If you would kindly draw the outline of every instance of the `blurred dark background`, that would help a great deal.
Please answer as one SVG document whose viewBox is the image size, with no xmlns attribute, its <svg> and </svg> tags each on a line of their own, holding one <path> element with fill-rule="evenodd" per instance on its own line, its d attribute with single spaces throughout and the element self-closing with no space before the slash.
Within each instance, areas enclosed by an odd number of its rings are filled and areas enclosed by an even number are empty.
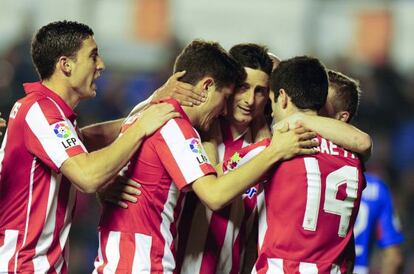
<svg viewBox="0 0 414 274">
<path fill-rule="evenodd" d="M 81 103 L 77 108 L 80 126 L 96 122 L 122 117 L 128 113 L 135 104 L 145 99 L 170 76 L 175 56 L 185 44 L 195 38 L 201 38 L 219 41 L 226 49 L 240 42 L 255 42 L 267 45 L 271 51 L 282 58 L 305 54 L 317 56 L 330 68 L 340 71 L 360 80 L 363 93 L 359 113 L 355 120 L 357 126 L 371 135 L 374 142 L 374 153 L 367 165 L 367 169 L 385 179 L 391 188 L 406 238 L 404 245 L 405 263 L 405 273 L 414 273 L 414 220 L 411 216 L 414 209 L 414 55 L 412 49 L 414 42 L 413 24 L 414 1 L 325 1 L 321 0 L 279 1 L 269 0 L 251 1 L 187 0 L 98 0 L 62 2 L 53 0 L 28 1 L 2 0 L 0 16 L 0 111 L 6 120 L 14 102 L 23 95 L 22 83 L 38 80 L 30 59 L 30 40 L 33 33 L 41 26 L 55 20 L 75 20 L 86 23 L 92 27 L 107 69 L 99 80 L 97 98 Z M 79 194 L 76 213 L 71 235 L 70 273 L 90 273 L 93 268 L 93 261 L 97 253 L 97 239 L 96 228 L 99 218 L 99 210 L 95 197 Z M 378 267 L 374 265 L 372 273 L 376 273 Z"/>
</svg>

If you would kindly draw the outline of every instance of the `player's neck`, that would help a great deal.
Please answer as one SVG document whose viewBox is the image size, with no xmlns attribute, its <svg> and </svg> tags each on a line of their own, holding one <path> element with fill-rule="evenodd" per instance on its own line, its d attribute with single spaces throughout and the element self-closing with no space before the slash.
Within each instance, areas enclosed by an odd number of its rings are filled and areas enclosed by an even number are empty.
<svg viewBox="0 0 414 274">
<path fill-rule="evenodd" d="M 287 115 L 284 117 L 287 117 L 296 114 L 300 113 L 300 114 L 316 116 L 317 115 L 317 111 L 308 109 L 301 109 L 294 107 L 287 112 Z"/>
<path fill-rule="evenodd" d="M 237 123 L 233 121 L 230 121 L 229 125 L 230 127 L 231 133 L 234 139 L 239 137 L 244 134 L 245 134 L 249 127 L 249 124 L 243 124 Z"/>
<path fill-rule="evenodd" d="M 197 111 L 197 107 L 192 107 L 182 106 L 183 111 L 184 111 L 190 120 L 190 121 L 194 128 L 195 127 L 197 128 L 199 125 L 201 120 L 200 118 L 199 111 Z"/>
<path fill-rule="evenodd" d="M 42 84 L 48 88 L 50 90 L 55 93 L 60 97 L 73 109 L 76 107 L 80 100 L 79 96 L 63 82 L 54 80 L 53 77 L 51 79 L 42 81 Z"/>
</svg>

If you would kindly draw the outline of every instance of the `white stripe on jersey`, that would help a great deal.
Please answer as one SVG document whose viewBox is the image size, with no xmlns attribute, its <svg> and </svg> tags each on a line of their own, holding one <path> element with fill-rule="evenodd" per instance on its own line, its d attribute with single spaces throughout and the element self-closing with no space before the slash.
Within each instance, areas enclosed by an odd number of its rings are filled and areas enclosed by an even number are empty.
<svg viewBox="0 0 414 274">
<path fill-rule="evenodd" d="M 299 272 L 302 274 L 318 274 L 318 269 L 317 265 L 313 263 L 301 262 L 300 261 L 299 268 Z"/>
<path fill-rule="evenodd" d="M 3 142 L 0 149 L 0 177 L 1 179 L 1 175 L 2 165 L 5 153 L 4 154 L 4 149 L 6 145 L 7 141 L 7 133 L 8 131 L 6 130 L 3 140 Z"/>
<path fill-rule="evenodd" d="M 152 243 L 152 237 L 150 236 L 138 233 L 135 233 L 135 250 L 132 268 L 132 273 L 150 273 L 151 269 L 151 259 L 150 255 Z"/>
<path fill-rule="evenodd" d="M 178 167 L 182 173 L 186 183 L 190 183 L 199 178 L 204 176 L 204 172 L 201 170 L 200 165 L 195 159 L 195 153 L 190 150 L 189 144 L 175 120 L 172 119 L 164 125 L 160 131 L 160 133 L 164 139 L 177 164 Z"/>
<path fill-rule="evenodd" d="M 60 234 L 59 239 L 62 250 L 64 249 L 67 242 L 70 229 L 72 222 L 72 214 L 74 207 L 76 199 L 76 190 L 72 183 L 70 185 L 69 196 L 66 208 L 65 216 L 64 221 L 64 227 Z M 68 263 L 68 254 L 64 253 L 64 258 Z M 58 178 L 61 183 L 62 179 L 63 178 Z"/>
<path fill-rule="evenodd" d="M 258 233 L 258 246 L 259 250 L 260 250 L 263 244 L 265 233 L 266 235 L 267 227 L 268 227 L 266 217 L 266 210 L 265 197 L 265 193 L 263 189 L 257 194 L 257 201 L 258 221 L 258 228 L 259 226 Z"/>
<path fill-rule="evenodd" d="M 321 174 L 317 160 L 315 158 L 305 157 L 304 161 L 306 169 L 307 181 L 307 196 L 305 213 L 302 226 L 305 230 L 314 231 L 316 230 L 316 224 L 317 224 L 321 192 Z"/>
<path fill-rule="evenodd" d="M 273 274 L 284 274 L 283 267 L 283 259 L 278 259 L 272 258 L 274 259 L 269 259 L 267 260 L 268 264 L 268 269 L 266 273 Z"/>
<path fill-rule="evenodd" d="M 199 218 L 193 218 L 190 229 L 188 239 L 197 239 L 197 241 L 188 241 L 186 244 L 185 256 L 181 270 L 181 274 L 188 274 L 199 273 L 204 253 L 205 244 L 208 233 L 209 228 L 209 224 L 212 216 L 212 211 L 207 208 L 202 202 L 198 202 L 196 208 L 194 212 L 194 216 L 203 216 Z"/>
<path fill-rule="evenodd" d="M 52 171 L 50 179 L 48 199 L 46 215 L 45 223 L 42 231 L 36 246 L 36 253 L 33 259 L 34 271 L 42 271 L 46 272 L 50 268 L 49 263 L 47 256 L 47 252 L 53 241 L 56 222 L 56 212 L 58 200 L 60 186 L 60 182 L 61 176 L 56 173 Z"/>
<path fill-rule="evenodd" d="M 32 202 L 34 178 L 34 174 L 37 161 L 37 157 L 33 157 L 32 165 L 30 175 L 30 176 L 29 197 L 28 202 L 25 227 L 24 235 L 21 247 L 22 248 L 24 247 L 26 242 L 28 231 L 28 226 L 30 218 L 31 206 Z M 15 257 L 15 263 L 14 270 L 15 274 L 17 272 L 18 256 L 19 251 L 17 251 Z"/>
<path fill-rule="evenodd" d="M 219 254 L 217 269 L 218 273 L 231 273 L 231 268 L 233 264 L 232 260 L 233 248 L 235 242 L 239 234 L 239 230 L 241 226 L 242 221 L 244 217 L 244 203 L 240 196 L 231 203 L 229 218 L 228 219 L 224 241 Z"/>
<path fill-rule="evenodd" d="M 47 119 L 41 109 L 38 103 L 36 101 L 30 108 L 25 118 L 28 125 L 41 144 L 43 148 L 48 156 L 59 169 L 64 161 L 69 157 L 66 152 L 58 137 L 53 133 Z M 65 119 L 64 117 L 61 119 Z"/>
<path fill-rule="evenodd" d="M 98 260 L 94 262 L 94 266 L 95 268 L 93 272 L 93 274 L 98 274 L 97 269 L 104 264 L 104 262 L 102 252 L 101 232 L 99 230 L 98 235 L 98 242 L 99 240 L 98 247 Z"/>
<path fill-rule="evenodd" d="M 120 257 L 120 252 L 119 248 L 120 242 L 121 232 L 115 231 L 110 231 L 108 237 L 107 244 L 105 250 L 108 262 L 103 271 L 103 274 L 109 274 L 116 273 L 117 268 Z"/>
<path fill-rule="evenodd" d="M 10 260 L 13 256 L 16 250 L 16 248 L 18 237 L 19 231 L 17 230 L 13 230 L 7 229 L 9 230 L 5 230 L 4 241 L 3 245 L 0 248 L 0 273 L 8 273 L 8 265 Z"/>
<path fill-rule="evenodd" d="M 331 270 L 330 274 L 341 274 L 340 267 L 337 265 L 333 264 Z"/>
<path fill-rule="evenodd" d="M 236 240 L 239 234 L 239 230 L 242 225 L 242 220 L 243 222 L 245 211 L 244 213 L 245 208 L 243 199 L 237 198 L 232 202 L 230 206 L 231 208 L 227 224 L 225 236 L 224 241 L 219 254 L 217 269 L 217 272 L 224 273 L 230 273 L 233 263 L 232 261 L 233 257 L 233 247 Z M 245 132 L 240 136 L 244 136 L 242 147 L 243 148 L 251 144 L 245 140 L 251 135 Z M 225 148 L 224 143 L 221 143 L 223 152 L 219 151 L 220 162 L 224 161 L 224 156 Z M 239 264 L 243 262 L 243 256 L 241 255 Z M 238 164 L 244 164 L 243 160 L 246 158 L 243 158 Z M 247 157 L 246 162 L 254 157 Z M 251 151 L 255 153 L 256 148 Z M 250 154 L 255 156 L 258 154 L 257 153 L 255 154 Z"/>
<path fill-rule="evenodd" d="M 174 210 L 180 195 L 180 192 L 174 183 L 171 183 L 168 193 L 168 196 L 164 206 L 163 212 L 161 214 L 162 220 L 160 226 L 160 231 L 162 235 L 165 242 L 164 249 L 164 254 L 162 260 L 162 264 L 164 272 L 168 273 L 173 272 L 176 266 L 175 261 L 174 255 L 172 254 L 171 247 L 173 240 L 172 234 L 170 230 L 172 221 L 174 223 Z"/>
<path fill-rule="evenodd" d="M 77 132 L 75 128 L 77 124 L 76 119 L 73 124 L 67 119 L 64 113 L 57 103 L 51 98 L 50 97 L 46 97 L 54 103 L 56 107 L 59 111 L 62 116 L 62 118 L 66 120 L 67 124 L 70 128 L 72 133 L 76 133 L 75 138 L 77 138 L 78 140 Z M 81 146 L 84 151 L 87 151 L 86 147 L 84 145 L 82 141 L 81 143 L 79 139 L 77 143 L 77 144 Z"/>
</svg>

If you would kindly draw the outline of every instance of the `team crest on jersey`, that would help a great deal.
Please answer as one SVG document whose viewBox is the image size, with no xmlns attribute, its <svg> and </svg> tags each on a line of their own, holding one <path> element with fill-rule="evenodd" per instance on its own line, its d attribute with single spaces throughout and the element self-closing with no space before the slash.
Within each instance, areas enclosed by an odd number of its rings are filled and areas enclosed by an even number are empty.
<svg viewBox="0 0 414 274">
<path fill-rule="evenodd" d="M 227 170 L 233 170 L 237 168 L 239 162 L 242 158 L 238 152 L 236 152 L 236 154 L 235 152 L 227 163 L 227 167 L 226 165 Z"/>
<path fill-rule="evenodd" d="M 64 148 L 67 149 L 74 146 L 78 145 L 78 139 L 76 138 L 76 134 L 73 134 L 70 127 L 69 126 L 66 122 L 58 122 L 50 126 L 54 129 L 53 130 L 54 134 L 60 139 L 62 139 L 61 143 Z"/>
<path fill-rule="evenodd" d="M 194 138 L 190 140 L 189 141 L 189 147 L 191 150 L 196 156 L 196 158 L 200 165 L 201 164 L 208 163 L 209 161 L 207 156 L 199 140 Z"/>
</svg>

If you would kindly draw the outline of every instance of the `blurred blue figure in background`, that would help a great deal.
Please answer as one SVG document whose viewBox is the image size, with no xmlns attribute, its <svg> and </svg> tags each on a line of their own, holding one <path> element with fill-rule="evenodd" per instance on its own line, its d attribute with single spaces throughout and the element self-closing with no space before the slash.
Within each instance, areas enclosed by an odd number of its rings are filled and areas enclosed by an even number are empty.
<svg viewBox="0 0 414 274">
<path fill-rule="evenodd" d="M 377 245 L 381 250 L 382 255 L 381 260 L 381 273 L 391 274 L 400 272 L 403 260 L 400 244 L 405 240 L 401 232 L 400 223 L 394 211 L 391 193 L 387 185 L 379 178 L 368 173 L 366 173 L 367 188 L 362 192 L 362 198 L 358 215 L 354 229 L 355 237 L 355 245 L 356 259 L 354 273 L 361 274 L 369 273 L 369 258 L 372 253 L 374 242 L 376 241 Z"/>
</svg>

